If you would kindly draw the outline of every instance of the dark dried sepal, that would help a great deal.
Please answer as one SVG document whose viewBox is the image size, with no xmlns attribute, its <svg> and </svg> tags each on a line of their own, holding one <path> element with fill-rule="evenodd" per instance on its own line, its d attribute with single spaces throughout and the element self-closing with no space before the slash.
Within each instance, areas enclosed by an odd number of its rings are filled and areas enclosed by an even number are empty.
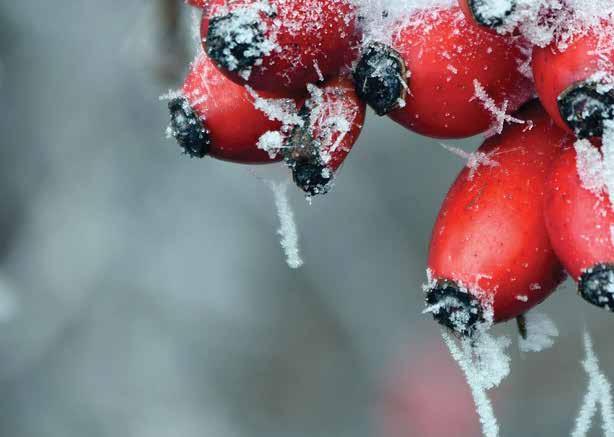
<svg viewBox="0 0 614 437">
<path fill-rule="evenodd" d="M 477 298 L 462 289 L 455 282 L 448 280 L 438 280 L 435 285 L 428 290 L 425 297 L 427 306 L 438 306 L 431 313 L 437 322 L 453 331 L 457 334 L 463 336 L 471 336 L 478 325 L 485 322 L 484 313 L 482 306 Z"/>
<path fill-rule="evenodd" d="M 582 298 L 588 302 L 599 307 L 607 309 L 614 312 L 614 264 L 601 263 L 583 272 L 578 283 L 578 291 Z"/>
<path fill-rule="evenodd" d="M 371 43 L 364 51 L 353 73 L 357 95 L 363 100 L 379 115 L 384 115 L 397 108 L 399 104 L 405 97 L 407 85 L 406 80 L 406 68 L 401 56 L 397 51 L 386 45 L 379 43 Z"/>
<path fill-rule="evenodd" d="M 295 126 L 285 143 L 285 153 L 284 160 L 292 172 L 293 179 L 296 185 L 305 192 L 310 195 L 326 194 L 329 190 L 333 179 L 333 174 L 327 167 L 321 158 L 320 149 L 321 145 L 313 138 L 309 122 L 310 118 L 308 105 L 303 105 L 299 113 L 304 123 L 302 126 Z"/>
<path fill-rule="evenodd" d="M 218 66 L 227 70 L 240 72 L 249 71 L 264 54 L 262 49 L 265 39 L 262 24 L 256 21 L 247 21 L 239 15 L 234 13 L 230 13 L 226 15 L 210 18 L 209 26 L 205 42 L 206 51 L 208 55 Z"/>
<path fill-rule="evenodd" d="M 303 162 L 296 162 L 291 167 L 293 179 L 296 185 L 310 195 L 326 194 L 330 188 L 332 179 L 332 175 L 326 167 L 316 162 L 317 163 L 307 161 Z"/>
<path fill-rule="evenodd" d="M 210 146 L 210 139 L 207 131 L 200 117 L 194 112 L 186 98 L 181 97 L 172 99 L 168 104 L 171 118 L 171 134 L 184 151 L 188 156 L 202 158 L 208 154 Z"/>
<path fill-rule="evenodd" d="M 614 89 L 604 92 L 599 92 L 597 83 L 587 81 L 575 84 L 569 88 L 558 97 L 558 105 L 560 113 L 563 119 L 579 138 L 602 137 L 604 129 L 604 121 L 614 119 Z"/>
<path fill-rule="evenodd" d="M 514 11 L 516 7 L 516 0 L 507 0 L 505 7 L 496 10 L 492 10 L 493 3 L 499 4 L 499 0 L 468 0 L 468 6 L 475 21 L 482 26 L 494 29 L 504 25 L 506 18 L 510 16 Z"/>
</svg>

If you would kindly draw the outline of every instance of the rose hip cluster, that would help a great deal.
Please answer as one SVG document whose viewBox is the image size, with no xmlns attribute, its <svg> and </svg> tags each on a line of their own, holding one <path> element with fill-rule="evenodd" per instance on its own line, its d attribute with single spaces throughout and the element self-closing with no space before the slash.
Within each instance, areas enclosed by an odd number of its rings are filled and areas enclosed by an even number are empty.
<svg viewBox="0 0 614 437">
<path fill-rule="evenodd" d="M 612 204 L 614 185 L 614 26 L 612 14 L 565 33 L 564 44 L 556 38 L 539 45 L 524 32 L 528 20 L 557 25 L 576 16 L 559 2 L 516 0 L 460 0 L 458 5 L 417 7 L 390 23 L 389 38 L 374 38 L 357 0 L 186 0 L 202 10 L 201 32 L 202 46 L 179 95 L 170 101 L 171 133 L 187 154 L 249 164 L 285 161 L 298 187 L 310 195 L 325 194 L 362 130 L 367 105 L 413 132 L 436 138 L 465 138 L 485 132 L 489 138 L 473 154 L 449 191 L 434 226 L 428 261 L 429 282 L 425 287 L 427 307 L 437 321 L 461 335 L 472 335 L 479 326 L 518 318 L 551 294 L 568 272 L 578 283 L 579 294 L 591 303 L 614 311 L 614 211 Z"/>
</svg>

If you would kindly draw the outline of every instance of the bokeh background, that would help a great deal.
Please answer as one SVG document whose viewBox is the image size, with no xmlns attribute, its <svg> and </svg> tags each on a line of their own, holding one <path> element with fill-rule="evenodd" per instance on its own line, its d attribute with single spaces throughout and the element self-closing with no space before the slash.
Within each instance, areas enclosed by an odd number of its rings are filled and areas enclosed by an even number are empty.
<svg viewBox="0 0 614 437">
<path fill-rule="evenodd" d="M 299 229 L 304 267 L 293 271 L 286 266 L 276 233 L 278 226 L 271 191 L 246 168 L 208 159 L 189 160 L 164 133 L 168 114 L 158 96 L 181 83 L 171 67 L 186 64 L 194 51 L 189 7 L 183 7 L 185 55 L 177 42 L 165 40 L 159 2 L 152 0 L 66 1 L 0 0 L 0 417 L 0 436 L 244 437 L 273 436 L 389 437 L 478 435 L 473 408 L 461 374 L 443 348 L 437 327 L 422 311 L 421 291 L 430 230 L 443 195 L 464 163 L 431 140 L 412 135 L 390 121 L 370 115 L 363 134 L 339 176 L 334 191 L 309 205 L 298 191 L 290 190 Z M 583 304 L 568 283 L 541 307 L 557 322 L 561 335 L 553 349 L 537 354 L 521 354 L 512 343 L 512 373 L 493 394 L 503 436 L 567 436 L 586 387 L 581 339 L 584 325 L 592 332 L 605 374 L 614 377 L 614 350 L 611 346 L 612 315 Z M 280 179 L 287 176 L 281 168 L 257 168 L 258 176 Z M 480 140 L 447 143 L 471 150 Z M 513 323 L 497 330 L 516 338 Z"/>
</svg>

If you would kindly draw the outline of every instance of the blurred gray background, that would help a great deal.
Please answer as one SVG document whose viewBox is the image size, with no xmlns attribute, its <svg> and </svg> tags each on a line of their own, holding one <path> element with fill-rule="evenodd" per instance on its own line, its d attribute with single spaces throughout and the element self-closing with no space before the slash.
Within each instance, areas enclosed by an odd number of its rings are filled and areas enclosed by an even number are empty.
<svg viewBox="0 0 614 437">
<path fill-rule="evenodd" d="M 168 113 L 157 97 L 180 83 L 160 80 L 160 69 L 166 62 L 157 2 L 141 0 L 72 1 L 0 0 L 0 203 L 0 436 L 244 437 L 271 436 L 392 437 L 441 435 L 434 425 L 448 424 L 450 436 L 476 436 L 475 426 L 463 428 L 450 411 L 474 419 L 471 405 L 455 400 L 469 396 L 460 372 L 442 348 L 438 328 L 422 311 L 421 293 L 430 229 L 447 188 L 464 163 L 431 140 L 412 135 L 390 121 L 370 115 L 361 138 L 343 168 L 333 192 L 309 206 L 295 189 L 290 195 L 300 232 L 304 268 L 293 271 L 286 266 L 276 233 L 278 226 L 271 193 L 247 168 L 208 159 L 188 160 L 164 134 Z M 494 393 L 503 436 L 567 436 L 587 383 L 581 367 L 583 325 L 590 327 L 605 374 L 614 377 L 614 351 L 611 347 L 612 315 L 583 304 L 569 283 L 541 307 L 557 322 L 562 335 L 553 348 L 543 353 L 523 355 L 512 344 L 512 374 Z M 414 391 L 419 384 L 394 380 L 399 368 L 428 388 Z M 413 402 L 387 401 L 391 388 L 411 396 Z M 395 434 L 386 423 L 392 410 L 403 419 Z M 513 323 L 498 329 L 516 338 Z M 480 142 L 476 140 L 455 144 L 470 150 Z M 187 5 L 183 17 L 185 29 L 191 21 Z M 261 168 L 258 175 L 283 173 Z"/>
</svg>

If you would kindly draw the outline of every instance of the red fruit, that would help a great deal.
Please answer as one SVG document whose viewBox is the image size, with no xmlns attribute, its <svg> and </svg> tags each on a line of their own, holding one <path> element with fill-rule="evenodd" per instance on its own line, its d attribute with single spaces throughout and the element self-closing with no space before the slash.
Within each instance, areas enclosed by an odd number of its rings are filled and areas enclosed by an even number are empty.
<svg viewBox="0 0 614 437">
<path fill-rule="evenodd" d="M 546 224 L 554 250 L 568 272 L 579 284 L 579 292 L 584 299 L 598 306 L 614 310 L 614 211 L 605 190 L 597 187 L 585 188 L 577 168 L 577 151 L 571 146 L 561 154 L 554 164 L 546 186 L 545 207 Z M 600 159 L 600 152 L 585 142 L 586 147 L 581 156 L 585 157 L 592 152 L 596 158 Z M 587 172 L 598 170 L 585 159 Z"/>
<path fill-rule="evenodd" d="M 330 188 L 334 175 L 346 158 L 361 132 L 365 117 L 366 105 L 357 97 L 352 80 L 340 77 L 327 82 L 319 88 L 314 86 L 310 87 L 311 97 L 307 100 L 299 113 L 303 120 L 303 126 L 296 126 L 286 142 L 286 162 L 292 170 L 294 180 L 299 187 L 311 195 L 326 193 Z"/>
<path fill-rule="evenodd" d="M 459 5 L 466 17 L 477 24 L 488 29 L 496 29 L 504 25 L 509 16 L 513 13 L 516 8 L 517 0 L 459 0 Z"/>
<path fill-rule="evenodd" d="M 354 58 L 359 38 L 355 8 L 349 0 L 271 0 L 266 3 L 256 0 L 217 0 L 204 15 L 201 24 L 201 35 L 205 50 L 225 74 L 237 83 L 248 84 L 255 89 L 269 91 L 302 92 L 307 83 L 315 83 L 338 73 L 345 66 L 349 66 Z"/>
<path fill-rule="evenodd" d="M 514 111 L 529 98 L 532 92 L 531 82 L 518 71 L 523 58 L 521 47 L 511 40 L 482 30 L 467 21 L 458 7 L 446 8 L 433 8 L 421 11 L 409 17 L 395 33 L 391 48 L 377 43 L 367 48 L 354 73 L 359 95 L 366 100 L 379 115 L 388 114 L 392 119 L 411 130 L 424 135 L 440 138 L 460 138 L 475 135 L 486 130 L 493 124 L 494 116 L 475 95 L 480 86 L 499 108 Z"/>
<path fill-rule="evenodd" d="M 470 334 L 478 322 L 488 320 L 492 309 L 492 322 L 500 322 L 519 316 L 544 300 L 562 280 L 562 271 L 549 241 L 543 217 L 542 202 L 545 182 L 551 163 L 565 141 L 569 141 L 564 132 L 557 127 L 537 102 L 531 102 L 515 116 L 523 120 L 531 120 L 534 125 L 509 125 L 502 134 L 489 139 L 479 148 L 474 156 L 482 165 L 464 169 L 453 184 L 442 206 L 433 230 L 428 262 L 431 279 L 426 295 L 427 305 L 435 305 L 432 311 L 436 320 L 462 334 Z"/>
<path fill-rule="evenodd" d="M 186 153 L 193 157 L 203 157 L 207 155 L 219 159 L 243 163 L 263 163 L 280 160 L 281 156 L 271 158 L 268 153 L 256 147 L 258 140 L 265 132 L 278 130 L 282 127 L 281 122 L 269 119 L 266 114 L 254 106 L 254 98 L 247 89 L 229 80 L 218 71 L 213 64 L 205 55 L 201 53 L 195 61 L 183 86 L 183 95 L 168 102 L 171 115 L 171 133 Z M 294 101 L 287 99 L 284 103 L 295 108 Z M 280 97 L 267 94 L 263 97 Z"/>
<path fill-rule="evenodd" d="M 554 43 L 545 48 L 534 48 L 532 64 L 536 87 L 540 99 L 548 112 L 558 125 L 582 138 L 593 137 L 601 137 L 603 133 L 603 120 L 614 119 L 614 27 L 605 27 L 598 32 L 593 30 L 582 36 L 577 36 L 565 50 L 559 50 Z"/>
</svg>

